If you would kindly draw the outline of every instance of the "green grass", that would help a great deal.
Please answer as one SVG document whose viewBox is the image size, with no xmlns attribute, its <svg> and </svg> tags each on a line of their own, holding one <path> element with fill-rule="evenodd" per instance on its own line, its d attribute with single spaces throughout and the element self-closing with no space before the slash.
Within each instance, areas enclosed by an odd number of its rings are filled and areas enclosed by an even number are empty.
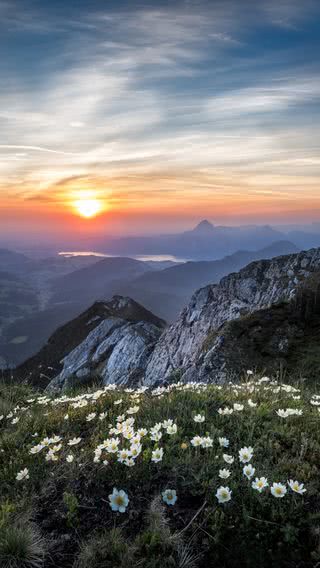
<svg viewBox="0 0 320 568">
<path fill-rule="evenodd" d="M 313 566 L 320 561 L 320 434 L 320 411 L 310 401 L 314 395 L 305 385 L 287 386 L 249 376 L 242 383 L 221 386 L 177 385 L 156 393 L 106 389 L 69 394 L 59 399 L 46 398 L 21 385 L 3 385 L 0 392 L 0 414 L 6 415 L 1 422 L 0 455 L 0 531 L 18 531 L 20 516 L 27 513 L 31 519 L 28 523 L 40 538 L 37 566 L 92 567 L 123 566 L 201 568 L 207 566 L 228 567 Z M 119 415 L 134 419 L 133 432 L 145 427 L 149 432 L 141 438 L 142 449 L 131 468 L 118 461 L 118 454 L 102 450 L 100 455 L 95 451 L 106 439 L 119 437 L 119 449 L 129 448 L 131 443 L 121 432 L 113 433 Z M 250 462 L 255 469 L 254 477 L 266 476 L 270 485 L 260 494 L 251 487 L 251 482 L 243 474 L 238 452 L 244 446 L 253 446 L 253 456 Z M 114 488 L 125 491 L 130 501 L 124 513 L 111 511 L 109 496 Z M 44 439 L 60 436 L 62 441 L 48 444 L 62 446 L 55 453 L 57 461 L 47 461 L 48 447 L 33 455 L 30 450 Z M 215 495 L 219 486 L 228 486 L 233 493 L 230 502 L 219 503 Z M 269 492 L 273 481 L 285 484 L 288 492 L 279 500 Z M 212 438 L 212 448 L 193 447 L 191 441 L 196 435 Z M 175 489 L 178 499 L 173 506 L 163 503 L 161 495 L 167 489 Z M 291 479 L 304 483 L 307 492 L 302 495 L 292 492 L 286 481 Z M 275 411 L 288 408 L 300 410 L 303 414 L 280 418 Z M 220 415 L 218 409 L 243 404 L 243 410 L 236 410 L 230 415 Z M 14 564 L 2 559 L 1 568 L 29 566 L 18 557 Z M 152 441 L 149 430 L 161 422 L 161 439 Z M 170 418 L 177 426 L 177 432 L 170 435 L 162 423 Z M 156 463 L 150 461 L 155 448 L 163 448 L 163 460 Z M 229 479 L 220 479 L 219 470 L 223 468 L 231 469 Z M 228 437 L 229 448 L 220 448 L 218 437 Z M 28 469 L 28 478 L 17 480 L 16 476 L 24 468 Z M 231 466 L 223 458 L 224 452 L 235 457 Z M 205 421 L 199 424 L 192 419 L 198 414 L 204 415 Z M 69 446 L 68 440 L 81 437 L 80 444 Z M 127 412 L 135 405 L 139 409 L 134 415 Z M 86 419 L 91 413 L 97 414 L 90 422 Z M 73 456 L 73 462 L 66 461 L 68 454 Z M 107 413 L 103 420 L 98 419 L 101 413 Z M 250 407 L 249 398 L 257 405 Z M 86 406 L 76 407 L 83 400 Z"/>
</svg>

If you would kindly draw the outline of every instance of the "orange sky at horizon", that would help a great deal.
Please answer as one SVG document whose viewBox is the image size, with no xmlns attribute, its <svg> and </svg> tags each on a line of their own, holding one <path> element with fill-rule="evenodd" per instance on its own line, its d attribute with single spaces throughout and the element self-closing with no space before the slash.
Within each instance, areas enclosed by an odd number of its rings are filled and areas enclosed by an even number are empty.
<svg viewBox="0 0 320 568">
<path fill-rule="evenodd" d="M 208 218 L 219 224 L 268 223 L 290 223 L 316 221 L 320 216 L 320 198 L 316 178 L 304 178 L 305 189 L 302 191 L 298 180 L 289 176 L 276 178 L 277 189 L 272 190 L 267 182 L 272 180 L 265 179 L 257 180 L 241 174 L 225 175 L 221 172 L 215 175 L 203 172 L 175 175 L 162 173 L 158 174 L 112 178 L 86 177 L 68 180 L 63 183 L 34 192 L 31 188 L 7 191 L 1 190 L 0 205 L 0 217 L 2 230 L 29 230 L 33 232 L 46 230 L 53 233 L 84 234 L 107 232 L 122 233 L 163 232 L 173 230 L 177 227 L 186 228 L 199 219 Z M 76 203 L 82 199 L 97 200 L 101 206 L 101 211 L 91 218 L 83 218 L 77 209 Z"/>
</svg>

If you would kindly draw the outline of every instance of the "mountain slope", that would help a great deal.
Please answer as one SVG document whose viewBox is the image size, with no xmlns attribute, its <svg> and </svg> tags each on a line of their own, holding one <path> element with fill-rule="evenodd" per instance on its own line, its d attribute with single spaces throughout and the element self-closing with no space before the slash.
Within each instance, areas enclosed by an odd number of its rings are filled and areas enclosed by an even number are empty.
<svg viewBox="0 0 320 568">
<path fill-rule="evenodd" d="M 318 379 L 320 368 L 320 275 L 317 274 L 317 290 L 308 289 L 308 282 L 304 283 L 305 288 L 299 291 L 298 296 L 288 302 L 281 302 L 225 323 L 218 330 L 210 332 L 203 344 L 195 365 L 186 373 L 185 378 L 196 376 L 198 381 L 221 382 L 233 376 L 238 376 L 247 369 L 257 369 L 269 375 L 285 370 L 293 378 L 307 377 L 309 379 Z"/>
<path fill-rule="evenodd" d="M 109 291 L 114 291 L 115 284 L 118 280 L 125 281 L 133 279 L 145 272 L 150 271 L 150 267 L 144 262 L 130 258 L 120 257 L 113 257 L 104 259 L 91 266 L 75 271 L 64 277 L 57 279 L 54 287 L 55 291 L 52 302 L 59 302 L 72 301 L 84 303 L 89 303 L 99 299 L 107 297 Z"/>
<path fill-rule="evenodd" d="M 192 295 L 196 290 L 206 285 L 216 283 L 224 276 L 240 269 L 253 260 L 264 258 L 270 258 L 284 254 L 294 253 L 299 251 L 296 246 L 288 241 L 277 241 L 268 247 L 255 251 L 238 251 L 233 254 L 214 261 L 191 261 L 156 272 L 147 272 L 128 283 L 117 282 L 117 293 L 130 296 L 169 322 L 175 321 L 183 307 L 189 302 Z"/>
<path fill-rule="evenodd" d="M 129 298 L 115 296 L 108 302 L 97 302 L 82 314 L 56 331 L 37 355 L 29 359 L 17 368 L 17 374 L 35 384 L 46 386 L 52 377 L 57 377 L 51 384 L 52 389 L 69 385 L 76 375 L 78 382 L 84 381 L 94 376 L 102 378 L 105 382 L 120 382 L 123 375 L 129 380 L 140 378 L 145 368 L 147 359 L 155 343 L 164 327 L 165 323 L 143 307 Z"/>
<path fill-rule="evenodd" d="M 172 267 L 168 268 L 157 273 L 152 272 L 148 272 L 137 278 L 132 283 L 134 288 L 151 289 L 155 292 L 160 292 L 173 293 L 184 297 L 199 288 L 209 284 L 218 282 L 222 277 L 243 267 L 250 262 L 256 260 L 266 258 L 266 259 L 285 254 L 296 253 L 300 251 L 294 244 L 287 241 L 277 241 L 268 247 L 255 251 L 238 251 L 233 254 L 214 261 L 191 261 Z"/>
<path fill-rule="evenodd" d="M 0 271 L 6 271 L 12 273 L 19 274 L 23 273 L 25 268 L 26 268 L 30 261 L 28 257 L 23 254 L 3 248 L 0 248 Z"/>
<path fill-rule="evenodd" d="M 320 269 L 320 249 L 311 249 L 310 251 L 255 262 L 250 264 L 243 269 L 222 279 L 218 285 L 211 285 L 196 291 L 189 305 L 185 308 L 177 322 L 166 330 L 159 341 L 148 364 L 145 379 L 146 384 L 153 384 L 159 378 L 163 379 L 170 376 L 176 369 L 181 369 L 183 376 L 189 380 L 198 380 L 199 370 L 197 364 L 202 355 L 202 348 L 209 335 L 215 333 L 226 322 L 237 319 L 253 312 L 290 299 L 295 297 L 298 292 L 298 287 L 312 274 Z"/>
</svg>

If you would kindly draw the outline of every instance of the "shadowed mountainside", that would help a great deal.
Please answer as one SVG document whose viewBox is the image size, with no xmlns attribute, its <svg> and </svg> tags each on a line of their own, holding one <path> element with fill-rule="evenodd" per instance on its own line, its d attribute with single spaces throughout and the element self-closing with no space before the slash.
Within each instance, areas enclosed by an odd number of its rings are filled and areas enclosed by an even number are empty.
<svg viewBox="0 0 320 568">
<path fill-rule="evenodd" d="M 77 370 L 87 368 L 91 357 L 102 343 L 110 336 L 112 331 L 121 329 L 121 336 L 117 334 L 116 341 L 109 343 L 99 360 L 90 367 L 90 373 L 104 361 L 109 358 L 116 342 L 123 341 L 123 357 L 130 357 L 129 353 L 125 354 L 128 347 L 124 341 L 126 334 L 132 340 L 132 331 L 135 325 L 145 324 L 144 333 L 149 333 L 150 337 L 144 339 L 149 344 L 149 338 L 153 348 L 155 341 L 159 336 L 166 323 L 131 299 L 116 296 L 108 302 L 97 302 L 79 316 L 57 330 L 39 352 L 19 366 L 15 372 L 19 376 L 39 386 L 44 386 L 63 369 L 62 360 L 77 348 L 79 356 L 73 364 L 78 366 Z M 85 347 L 82 343 L 92 332 L 93 338 L 92 342 L 88 341 Z M 141 355 L 144 346 L 139 343 L 137 358 Z M 105 326 L 101 333 L 93 334 L 101 325 Z M 70 376 L 74 371 L 70 369 Z"/>
</svg>

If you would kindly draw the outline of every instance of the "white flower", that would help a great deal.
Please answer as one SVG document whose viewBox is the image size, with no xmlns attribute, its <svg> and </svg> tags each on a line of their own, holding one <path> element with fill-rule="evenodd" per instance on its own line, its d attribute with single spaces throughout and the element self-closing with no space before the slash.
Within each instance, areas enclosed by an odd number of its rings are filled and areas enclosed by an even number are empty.
<svg viewBox="0 0 320 568">
<path fill-rule="evenodd" d="M 232 491 L 227 487 L 220 486 L 217 490 L 216 495 L 217 498 L 219 503 L 223 503 L 227 502 L 231 500 L 231 497 Z"/>
<path fill-rule="evenodd" d="M 67 413 L 64 417 L 64 420 L 67 420 L 65 421 L 69 420 L 69 416 Z"/>
<path fill-rule="evenodd" d="M 54 436 L 50 439 L 50 443 L 52 444 L 56 444 L 60 442 L 62 440 L 61 436 L 56 435 Z"/>
<path fill-rule="evenodd" d="M 234 462 L 234 457 L 231 455 L 227 454 L 223 454 L 223 459 L 226 463 L 231 464 Z"/>
<path fill-rule="evenodd" d="M 118 447 L 120 442 L 119 438 L 112 438 L 105 441 L 105 448 L 108 453 L 114 453 L 118 452 Z"/>
<path fill-rule="evenodd" d="M 177 497 L 176 490 L 170 489 L 168 489 L 163 492 L 162 493 L 162 497 L 164 502 L 168 505 L 173 505 L 176 503 L 177 499 Z"/>
<path fill-rule="evenodd" d="M 198 436 L 195 436 L 195 437 L 191 439 L 191 445 L 193 445 L 195 447 L 201 446 L 202 444 L 202 437 Z"/>
<path fill-rule="evenodd" d="M 244 405 L 243 404 L 235 403 L 233 405 L 234 410 L 237 411 L 242 411 L 244 409 Z"/>
<path fill-rule="evenodd" d="M 283 409 L 280 409 L 276 411 L 276 413 L 279 417 L 283 418 L 287 418 L 288 416 L 288 415 L 287 411 Z"/>
<path fill-rule="evenodd" d="M 76 409 L 76 408 L 80 408 L 85 407 L 88 405 L 88 401 L 84 400 L 81 400 L 77 402 L 72 404 L 72 407 Z"/>
<path fill-rule="evenodd" d="M 162 432 L 154 428 L 153 427 L 150 431 L 150 440 L 158 442 L 162 437 Z"/>
<path fill-rule="evenodd" d="M 195 416 L 194 416 L 193 420 L 198 423 L 203 423 L 205 420 L 205 416 L 200 414 L 199 414 Z"/>
<path fill-rule="evenodd" d="M 293 481 L 292 478 L 289 482 L 288 480 L 288 484 L 293 492 L 297 493 L 301 495 L 306 492 L 306 490 L 303 483 L 299 483 L 296 479 L 296 481 Z"/>
<path fill-rule="evenodd" d="M 204 448 L 209 448 L 213 446 L 213 440 L 209 437 L 203 437 L 202 440 L 201 446 Z"/>
<path fill-rule="evenodd" d="M 220 408 L 218 409 L 218 413 L 221 415 L 231 415 L 234 411 L 234 409 L 232 408 L 226 407 L 224 408 Z"/>
<path fill-rule="evenodd" d="M 120 405 L 122 403 L 122 399 L 119 399 L 115 401 L 114 404 L 115 405 Z"/>
<path fill-rule="evenodd" d="M 81 442 L 81 438 L 80 437 L 78 438 L 74 438 L 70 440 L 69 440 L 68 444 L 69 446 L 73 446 L 79 444 Z"/>
<path fill-rule="evenodd" d="M 30 454 L 36 454 L 40 452 L 44 447 L 42 444 L 39 444 L 35 446 L 30 449 Z"/>
<path fill-rule="evenodd" d="M 225 468 L 219 470 L 219 477 L 223 479 L 225 479 L 229 478 L 231 474 L 230 470 L 229 470 Z"/>
<path fill-rule="evenodd" d="M 169 425 L 166 430 L 167 434 L 172 435 L 176 434 L 177 432 L 177 425 L 175 424 L 171 425 Z"/>
<path fill-rule="evenodd" d="M 256 490 L 260 493 L 269 485 L 267 479 L 264 477 L 257 478 L 257 476 L 254 481 L 252 483 L 252 488 Z"/>
<path fill-rule="evenodd" d="M 224 447 L 225 448 L 229 447 L 229 443 L 230 443 L 228 439 L 224 437 L 219 437 L 218 439 L 220 447 Z"/>
<path fill-rule="evenodd" d="M 148 430 L 144 428 L 142 428 L 138 430 L 137 433 L 140 437 L 143 437 L 147 435 L 148 434 Z"/>
<path fill-rule="evenodd" d="M 12 425 L 13 423 L 13 425 L 19 422 L 20 418 L 18 417 L 14 418 L 11 422 Z"/>
<path fill-rule="evenodd" d="M 300 416 L 303 414 L 302 410 L 296 409 L 289 408 L 285 409 L 280 409 L 276 411 L 276 413 L 279 417 L 284 418 L 288 418 L 286 417 L 297 415 L 295 416 Z"/>
<path fill-rule="evenodd" d="M 127 415 L 128 413 L 129 415 L 137 413 L 139 410 L 139 406 L 132 406 L 134 407 L 130 407 L 127 411 Z"/>
<path fill-rule="evenodd" d="M 248 464 L 243 467 L 243 474 L 249 479 L 251 479 L 251 476 L 252 478 L 255 472 L 255 468 L 250 464 Z"/>
<path fill-rule="evenodd" d="M 134 431 L 132 427 L 124 428 L 122 434 L 124 438 L 128 440 L 132 440 L 133 439 L 135 435 Z"/>
<path fill-rule="evenodd" d="M 66 461 L 69 463 L 72 463 L 74 460 L 74 456 L 72 454 L 68 454 L 66 457 Z"/>
<path fill-rule="evenodd" d="M 259 383 L 269 382 L 270 380 L 270 378 L 266 376 L 262 377 L 259 381 Z"/>
<path fill-rule="evenodd" d="M 20 480 L 19 481 L 24 479 L 28 479 L 30 478 L 29 474 L 29 470 L 26 468 L 24 468 L 24 469 L 18 472 L 16 476 L 16 480 Z"/>
<path fill-rule="evenodd" d="M 88 422 L 92 421 L 96 416 L 96 413 L 91 413 L 87 415 L 86 420 Z"/>
<path fill-rule="evenodd" d="M 130 448 L 131 456 L 133 459 L 137 458 L 140 453 L 141 453 L 142 449 L 142 445 L 139 443 L 137 444 L 132 444 Z"/>
<path fill-rule="evenodd" d="M 272 486 L 271 487 L 271 492 L 274 497 L 279 498 L 283 498 L 287 492 L 286 486 L 281 483 L 274 482 Z"/>
<path fill-rule="evenodd" d="M 45 456 L 46 461 L 58 461 L 58 457 L 53 451 L 49 450 L 49 451 L 46 456 L 46 458 Z"/>
<path fill-rule="evenodd" d="M 240 462 L 245 463 L 250 462 L 253 456 L 253 449 L 250 445 L 249 447 L 244 447 L 239 450 L 239 458 Z"/>
<path fill-rule="evenodd" d="M 130 457 L 131 457 L 131 452 L 129 450 L 123 449 L 118 452 L 118 460 L 121 464 L 122 463 Z"/>
<path fill-rule="evenodd" d="M 163 457 L 163 448 L 157 448 L 156 450 L 152 451 L 152 456 L 151 461 L 156 462 L 154 463 L 162 461 Z"/>
<path fill-rule="evenodd" d="M 246 373 L 249 377 L 250 376 L 254 374 L 252 370 L 247 370 Z"/>
<path fill-rule="evenodd" d="M 256 407 L 257 407 L 257 403 L 253 402 L 251 398 L 249 398 L 248 401 L 248 405 L 253 408 Z"/>
<path fill-rule="evenodd" d="M 120 511 L 118 512 L 123 513 L 125 512 L 128 505 L 129 501 L 128 495 L 122 490 L 119 491 L 115 488 L 114 487 L 112 494 L 109 495 L 109 501 L 112 511 Z"/>
<path fill-rule="evenodd" d="M 107 412 L 102 412 L 104 413 L 100 413 L 99 416 L 99 420 L 101 420 L 101 421 L 106 418 L 107 414 Z"/>
</svg>

